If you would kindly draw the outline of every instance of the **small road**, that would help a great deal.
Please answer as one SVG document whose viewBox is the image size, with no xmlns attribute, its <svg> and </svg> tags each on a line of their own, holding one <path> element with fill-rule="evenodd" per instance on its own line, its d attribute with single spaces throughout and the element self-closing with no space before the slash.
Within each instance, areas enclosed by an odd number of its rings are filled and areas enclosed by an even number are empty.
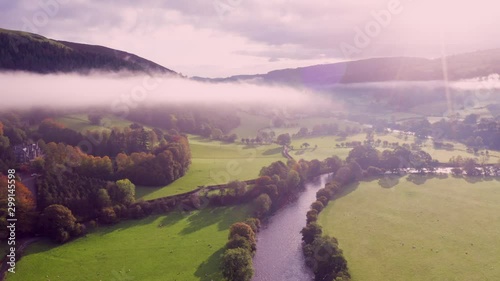
<svg viewBox="0 0 500 281">
<path fill-rule="evenodd" d="M 19 177 L 21 178 L 21 181 L 30 191 L 32 193 L 35 204 L 35 209 L 37 206 L 37 193 L 36 180 L 36 176 L 33 176 L 29 173 L 19 173 Z"/>
</svg>

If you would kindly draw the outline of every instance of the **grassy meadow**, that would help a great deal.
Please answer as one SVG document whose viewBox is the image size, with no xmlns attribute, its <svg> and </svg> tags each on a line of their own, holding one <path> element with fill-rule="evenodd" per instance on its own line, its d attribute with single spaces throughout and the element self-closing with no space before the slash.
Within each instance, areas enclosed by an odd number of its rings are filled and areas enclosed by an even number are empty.
<svg viewBox="0 0 500 281">
<path fill-rule="evenodd" d="M 110 115 L 104 116 L 101 121 L 101 125 L 92 125 L 89 120 L 87 114 L 76 114 L 72 115 L 69 115 L 57 118 L 54 120 L 62 124 L 66 127 L 79 132 L 83 133 L 89 130 L 92 131 L 98 130 L 99 131 L 105 130 L 109 130 L 114 127 L 122 128 L 130 126 L 133 122 Z"/>
<path fill-rule="evenodd" d="M 235 180 L 247 180 L 256 178 L 263 167 L 280 160 L 286 161 L 281 152 L 282 150 L 280 146 L 275 144 L 258 146 L 249 146 L 242 144 L 238 141 L 236 143 L 230 144 L 217 141 L 213 141 L 196 136 L 190 135 L 189 139 L 192 156 L 192 163 L 186 175 L 167 186 L 163 187 L 142 187 L 140 186 L 136 188 L 136 198 L 148 200 L 171 195 L 182 193 L 195 189 L 199 186 L 208 185 L 223 184 Z"/>
<path fill-rule="evenodd" d="M 498 180 L 475 181 L 449 177 L 442 179 L 419 176 L 398 178 L 388 178 L 361 183 L 353 187 L 340 198 L 330 203 L 321 214 L 319 220 L 325 232 L 338 238 L 340 245 L 348 261 L 353 281 L 445 280 L 470 281 L 498 280 L 500 276 L 500 215 L 500 185 Z"/>
<path fill-rule="evenodd" d="M 16 274 L 8 274 L 7 281 L 33 281 L 46 280 L 81 281 L 96 280 L 119 281 L 128 280 L 161 281 L 166 280 L 177 281 L 200 280 L 204 281 L 222 280 L 219 270 L 220 256 L 227 241 L 229 225 L 247 218 L 248 211 L 246 207 L 233 207 L 229 208 L 206 209 L 188 214 L 175 213 L 159 216 L 153 216 L 140 220 L 131 220 L 107 227 L 100 227 L 85 236 L 63 245 L 58 245 L 44 239 L 30 246 L 21 260 L 17 263 Z"/>
<path fill-rule="evenodd" d="M 357 141 L 363 142 L 366 138 L 366 134 L 359 134 L 350 136 L 345 139 L 342 139 L 337 136 L 321 136 L 292 139 L 292 146 L 295 148 L 289 153 L 294 157 L 298 159 L 302 158 L 308 160 L 317 159 L 322 160 L 333 155 L 336 155 L 343 159 L 348 156 L 349 151 L 353 148 L 348 148 L 336 147 L 337 144 L 348 142 Z M 464 144 L 448 141 L 444 141 L 447 143 L 451 143 L 454 145 L 454 149 L 450 150 L 444 149 L 438 149 L 434 148 L 431 140 L 427 140 L 423 145 L 422 150 L 428 152 L 432 157 L 440 162 L 447 163 L 454 156 L 461 156 L 465 158 L 475 158 L 479 159 L 481 155 L 477 155 L 467 152 L 467 148 Z M 401 145 L 406 143 L 411 145 L 414 142 L 415 136 L 408 136 L 407 140 L 400 138 L 396 132 L 383 135 L 375 135 L 375 140 L 388 141 L 389 143 L 393 143 L 397 142 Z M 489 157 L 486 161 L 487 163 L 496 164 L 500 159 L 500 151 L 489 151 Z M 310 147 L 306 149 L 301 149 L 300 146 L 304 143 L 308 143 Z M 381 147 L 377 147 L 378 150 L 382 151 L 386 148 Z M 314 147 L 317 145 L 316 150 Z"/>
</svg>

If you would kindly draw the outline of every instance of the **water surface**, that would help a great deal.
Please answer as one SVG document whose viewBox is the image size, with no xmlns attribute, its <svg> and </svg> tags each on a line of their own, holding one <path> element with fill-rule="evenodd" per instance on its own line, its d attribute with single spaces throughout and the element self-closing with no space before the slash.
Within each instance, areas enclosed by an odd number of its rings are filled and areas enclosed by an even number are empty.
<svg viewBox="0 0 500 281">
<path fill-rule="evenodd" d="M 306 267 L 301 247 L 301 236 L 300 232 L 306 223 L 306 214 L 310 207 L 311 203 L 315 201 L 316 192 L 325 185 L 328 179 L 329 175 L 323 175 L 306 185 L 306 189 L 295 202 L 291 203 L 272 216 L 269 221 L 258 234 L 257 249 L 253 262 L 255 273 L 253 281 L 309 281 L 313 280 L 313 275 L 310 270 Z"/>
</svg>

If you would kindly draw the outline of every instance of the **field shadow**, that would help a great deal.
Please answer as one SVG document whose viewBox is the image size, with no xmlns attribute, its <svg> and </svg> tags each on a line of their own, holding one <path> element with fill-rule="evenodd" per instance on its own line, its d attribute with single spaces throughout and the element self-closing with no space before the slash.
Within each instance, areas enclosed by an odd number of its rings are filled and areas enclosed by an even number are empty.
<svg viewBox="0 0 500 281">
<path fill-rule="evenodd" d="M 361 182 L 357 182 L 350 184 L 349 186 L 340 193 L 333 197 L 331 201 L 330 200 L 330 204 L 335 204 L 335 202 L 336 200 L 346 196 L 355 191 L 359 187 L 360 183 Z"/>
<path fill-rule="evenodd" d="M 421 185 L 425 184 L 425 182 L 429 179 L 430 179 L 429 175 L 425 174 L 411 174 L 405 179 L 410 182 L 411 182 L 416 185 Z"/>
<path fill-rule="evenodd" d="M 403 176 L 395 175 L 388 175 L 383 177 L 378 180 L 378 184 L 383 188 L 390 188 L 394 187 L 400 183 L 400 178 Z"/>
<path fill-rule="evenodd" d="M 221 248 L 213 254 L 205 261 L 199 265 L 195 273 L 196 277 L 200 278 L 199 280 L 203 281 L 222 280 L 222 277 L 219 269 L 221 256 L 224 252 L 224 248 Z"/>
<path fill-rule="evenodd" d="M 163 188 L 165 186 L 153 187 L 148 187 L 142 186 L 138 188 L 136 188 L 136 201 L 142 200 L 140 199 L 143 198 L 148 195 Z"/>
<path fill-rule="evenodd" d="M 305 150 L 299 150 L 295 152 L 294 155 L 303 155 L 305 152 Z"/>
<path fill-rule="evenodd" d="M 484 181 L 484 178 L 480 176 L 465 176 L 464 178 L 468 183 L 473 184 Z"/>
<path fill-rule="evenodd" d="M 42 253 L 59 247 L 63 245 L 55 242 L 51 239 L 44 237 L 39 238 L 22 238 L 16 241 L 16 262 L 25 257 L 34 254 Z M 39 239 L 32 242 L 25 242 L 31 239 Z M 73 239 L 67 242 L 70 243 L 76 239 L 80 239 L 83 237 L 78 237 L 80 238 Z M 19 251 L 22 246 L 21 252 Z"/>
<path fill-rule="evenodd" d="M 186 213 L 182 213 L 179 211 L 175 211 L 167 214 L 164 218 L 158 225 L 158 227 L 169 227 L 174 225 L 179 222 L 184 218 L 187 216 L 189 216 L 190 215 Z"/>
<path fill-rule="evenodd" d="M 91 233 L 97 236 L 104 236 L 113 232 L 126 230 L 131 227 L 134 227 L 144 225 L 152 224 L 154 220 L 163 215 L 153 215 L 144 218 L 138 219 L 129 219 L 123 220 L 115 224 L 109 225 L 100 225 L 94 229 L 88 231 L 89 235 Z"/>
<path fill-rule="evenodd" d="M 223 230 L 228 229 L 235 220 L 227 219 L 230 218 L 231 214 L 235 214 L 233 208 L 215 208 L 213 209 L 207 209 L 201 212 L 197 212 L 193 214 L 188 217 L 188 225 L 179 233 L 183 235 L 192 233 L 215 224 L 217 224 L 219 230 Z"/>
<path fill-rule="evenodd" d="M 263 152 L 262 155 L 269 155 L 280 154 L 282 150 L 281 147 L 277 147 L 275 148 L 269 149 Z"/>
<path fill-rule="evenodd" d="M 446 179 L 449 177 L 448 174 L 436 174 L 432 173 L 434 174 L 409 174 L 407 178 L 405 179 L 410 182 L 411 182 L 416 185 L 421 185 L 425 184 L 427 180 L 436 179 Z"/>
</svg>

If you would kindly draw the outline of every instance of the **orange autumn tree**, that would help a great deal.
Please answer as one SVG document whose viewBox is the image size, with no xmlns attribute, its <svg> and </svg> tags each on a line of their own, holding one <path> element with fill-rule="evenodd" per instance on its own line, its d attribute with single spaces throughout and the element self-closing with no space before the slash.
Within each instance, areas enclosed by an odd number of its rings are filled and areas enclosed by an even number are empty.
<svg viewBox="0 0 500 281">
<path fill-rule="evenodd" d="M 15 189 L 15 218 L 17 218 L 16 227 L 16 232 L 21 235 L 31 233 L 34 229 L 36 221 L 36 214 L 34 197 L 28 188 L 18 180 L 16 180 Z M 7 207 L 8 199 L 8 177 L 0 173 L 0 228 L 2 231 L 0 234 L 0 239 L 5 239 L 7 234 L 7 229 L 8 205 Z"/>
</svg>

